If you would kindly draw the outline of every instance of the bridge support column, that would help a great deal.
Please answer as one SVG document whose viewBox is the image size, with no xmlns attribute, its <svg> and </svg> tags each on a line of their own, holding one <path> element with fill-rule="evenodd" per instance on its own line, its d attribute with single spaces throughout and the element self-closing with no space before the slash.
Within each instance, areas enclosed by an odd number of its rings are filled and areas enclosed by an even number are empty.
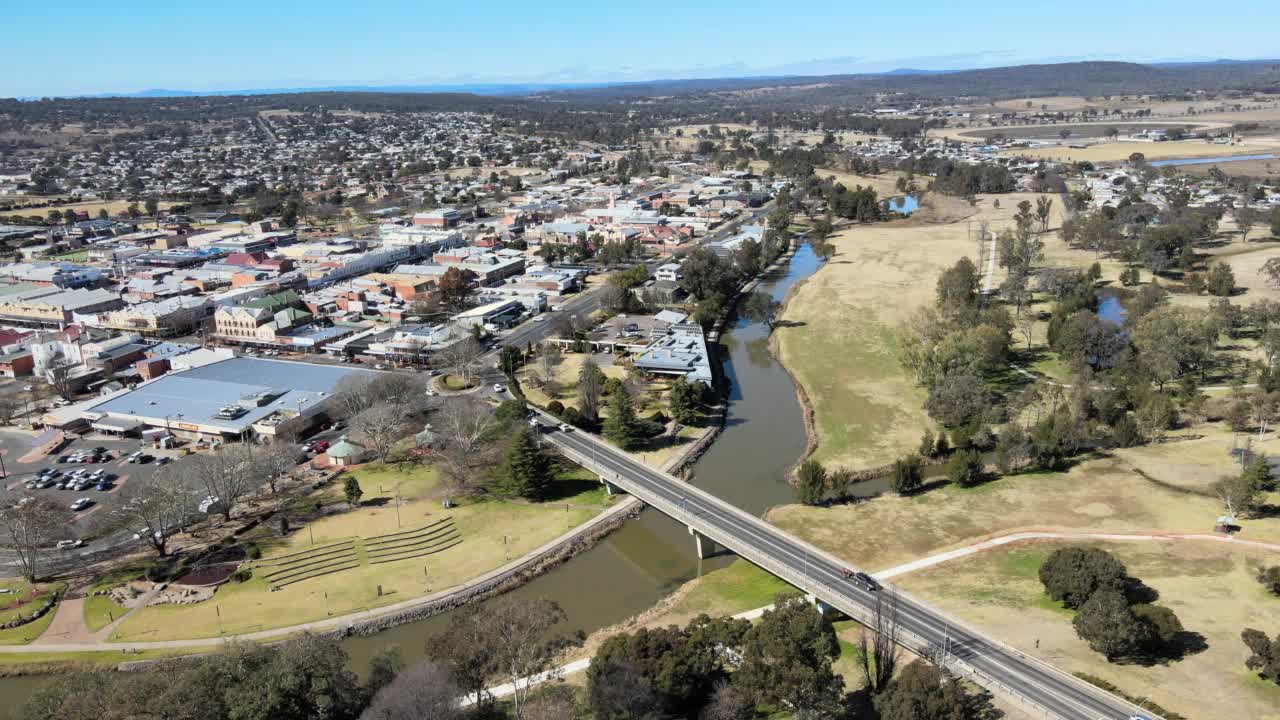
<svg viewBox="0 0 1280 720">
<path fill-rule="evenodd" d="M 625 492 L 623 489 L 602 477 L 600 477 L 601 482 L 605 487 L 608 495 L 624 494 Z"/>
<path fill-rule="evenodd" d="M 813 605 L 820 615 L 824 616 L 833 611 L 833 607 L 824 601 L 820 600 L 817 596 L 813 594 L 807 595 L 807 600 Z"/>
<path fill-rule="evenodd" d="M 714 541 L 700 533 L 691 526 L 688 528 L 689 534 L 693 536 L 695 540 L 696 548 L 699 559 L 705 559 L 710 557 L 716 553 L 719 547 Z"/>
</svg>

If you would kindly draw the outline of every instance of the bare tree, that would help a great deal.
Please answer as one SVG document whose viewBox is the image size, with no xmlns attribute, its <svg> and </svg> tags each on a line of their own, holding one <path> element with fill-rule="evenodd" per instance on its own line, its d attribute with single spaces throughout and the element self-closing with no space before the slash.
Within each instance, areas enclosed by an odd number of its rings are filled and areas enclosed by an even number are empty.
<svg viewBox="0 0 1280 720">
<path fill-rule="evenodd" d="M 179 484 L 174 472 L 162 469 L 149 477 L 126 483 L 122 489 L 122 504 L 111 513 L 118 526 L 138 534 L 162 557 L 167 556 L 167 540 L 172 533 L 185 527 L 192 514 L 190 494 Z"/>
<path fill-rule="evenodd" d="M 278 436 L 267 448 L 260 452 L 260 465 L 266 481 L 273 495 L 278 492 L 278 485 L 281 480 L 297 467 L 304 458 L 301 448 L 292 434 Z"/>
<path fill-rule="evenodd" d="M 253 493 L 263 475 L 260 452 L 249 444 L 240 444 L 225 445 L 214 452 L 196 457 L 191 468 L 209 495 L 217 499 L 212 507 L 228 521 L 232 520 L 234 505 L 241 499 Z"/>
<path fill-rule="evenodd" d="M 345 377 L 339 381 L 335 388 L 331 406 L 338 417 L 350 418 L 369 408 L 374 402 L 372 389 L 373 377 L 365 373 L 358 373 Z"/>
<path fill-rule="evenodd" d="M 70 512 L 67 508 L 47 497 L 36 497 L 28 494 L 20 498 L 17 504 L 0 512 L 0 528 L 3 532 L 3 546 L 12 551 L 17 558 L 23 577 L 32 582 L 39 578 L 39 560 L 44 549 L 66 535 Z"/>
<path fill-rule="evenodd" d="M 57 394 L 64 399 L 69 399 L 73 397 L 72 372 L 77 365 L 66 360 L 55 363 L 44 370 L 45 379 Z"/>
<path fill-rule="evenodd" d="M 386 462 L 388 456 L 393 447 L 404 435 L 409 427 L 404 414 L 398 406 L 385 403 L 380 403 L 361 412 L 350 420 L 351 427 L 358 433 L 363 443 L 372 448 L 382 462 Z"/>
<path fill-rule="evenodd" d="M 877 694 L 887 688 L 892 680 L 899 660 L 898 635 L 899 626 L 898 603 L 897 595 L 893 594 L 886 609 L 884 597 L 885 593 L 876 593 L 871 624 L 862 628 L 859 637 L 860 655 L 859 659 L 867 687 Z"/>
<path fill-rule="evenodd" d="M 1252 230 L 1258 223 L 1260 219 L 1260 213 L 1253 208 L 1243 204 L 1242 206 L 1235 208 L 1232 212 L 1233 219 L 1240 232 L 1242 242 L 1247 242 L 1248 236 Z"/>
<path fill-rule="evenodd" d="M 421 410 L 425 405 L 426 381 L 418 375 L 403 373 L 381 373 L 367 387 L 374 402 L 383 402 L 400 408 L 405 415 L 413 414 Z"/>
<path fill-rule="evenodd" d="M 461 693 L 452 679 L 447 668 L 432 662 L 423 662 L 401 671 L 390 684 L 378 691 L 371 703 L 361 716 L 361 720 L 417 720 L 422 717 L 434 720 L 458 720 L 463 717 L 463 710 L 458 701 Z"/>
<path fill-rule="evenodd" d="M 545 342 L 540 346 L 537 367 L 537 373 L 543 385 L 544 392 L 550 397 L 554 398 L 557 393 L 557 370 L 563 359 L 563 352 L 558 344 L 550 342 Z"/>
<path fill-rule="evenodd" d="M 444 469 L 454 492 L 463 492 L 471 489 L 473 480 L 472 468 L 482 465 L 490 459 L 486 441 L 497 427 L 496 418 L 491 408 L 480 402 L 471 398 L 458 397 L 447 400 L 436 415 L 444 444 L 440 456 L 444 463 Z"/>
<path fill-rule="evenodd" d="M 11 396 L 4 396 L 0 398 L 0 425 L 6 425 L 10 424 L 18 413 L 19 405 Z"/>
<path fill-rule="evenodd" d="M 450 345 L 443 350 L 441 354 L 442 358 L 447 365 L 453 367 L 460 378 L 465 382 L 469 382 L 483 350 L 478 341 L 473 337 L 469 336 Z"/>
<path fill-rule="evenodd" d="M 558 604 L 546 598 L 538 598 L 532 602 L 508 597 L 496 602 L 493 607 L 491 620 L 494 636 L 494 659 L 498 675 L 512 686 L 513 717 L 522 720 L 523 705 L 532 688 L 527 678 L 553 670 L 555 660 L 561 651 L 573 643 L 568 637 L 552 635 L 552 629 L 565 618 L 565 614 Z"/>
</svg>

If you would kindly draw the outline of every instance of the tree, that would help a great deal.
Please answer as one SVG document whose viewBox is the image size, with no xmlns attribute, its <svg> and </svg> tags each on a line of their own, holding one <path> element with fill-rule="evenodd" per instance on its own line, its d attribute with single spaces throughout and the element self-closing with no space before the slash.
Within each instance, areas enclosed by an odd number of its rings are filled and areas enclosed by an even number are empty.
<svg viewBox="0 0 1280 720">
<path fill-rule="evenodd" d="M 434 417 L 439 427 L 444 444 L 439 455 L 452 492 L 470 492 L 477 489 L 479 473 L 474 472 L 475 468 L 485 465 L 490 459 L 486 450 L 488 442 L 498 425 L 494 412 L 484 403 L 470 397 L 455 397 L 445 401 Z"/>
<path fill-rule="evenodd" d="M 1230 297 L 1235 289 L 1235 278 L 1231 267 L 1227 262 L 1219 261 L 1212 265 L 1206 278 L 1206 288 L 1210 294 L 1219 297 Z"/>
<path fill-rule="evenodd" d="M 984 474 L 981 454 L 975 450 L 961 450 L 954 454 L 947 466 L 947 474 L 950 481 L 960 487 L 973 487 L 982 481 Z"/>
<path fill-rule="evenodd" d="M 551 671 L 560 652 L 574 644 L 573 640 L 551 631 L 565 619 L 565 614 L 558 604 L 546 598 L 529 599 L 506 596 L 490 604 L 488 621 L 491 627 L 494 674 L 512 687 L 513 716 L 517 720 L 522 720 L 522 705 L 532 689 L 528 678 Z"/>
<path fill-rule="evenodd" d="M 3 531 L 3 546 L 13 552 L 17 559 L 22 575 L 30 582 L 35 582 L 39 577 L 39 561 L 44 550 L 66 535 L 70 513 L 66 507 L 46 497 L 25 495 L 14 505 L 0 511 L 0 527 Z"/>
<path fill-rule="evenodd" d="M 805 460 L 800 466 L 797 472 L 796 483 L 796 492 L 798 498 L 803 504 L 813 506 L 820 505 L 825 498 L 828 474 L 825 468 L 817 461 L 810 458 Z"/>
<path fill-rule="evenodd" d="M 1103 590 L 1122 591 L 1127 577 L 1127 568 L 1108 552 L 1096 548 L 1072 546 L 1055 550 L 1041 565 L 1038 574 L 1047 594 L 1056 601 L 1061 601 L 1066 608 L 1078 609 L 1096 592 Z"/>
<path fill-rule="evenodd" d="M 1257 576 L 1259 582 L 1270 592 L 1276 595 L 1280 595 L 1280 565 L 1267 568 L 1259 568 Z"/>
<path fill-rule="evenodd" d="M 544 391 L 549 397 L 554 398 L 557 393 L 556 385 L 557 371 L 563 359 L 563 352 L 557 343 L 545 342 L 540 345 L 536 369 Z"/>
<path fill-rule="evenodd" d="M 609 407 L 610 413 L 602 425 L 602 434 L 623 450 L 631 450 L 638 446 L 642 439 L 630 394 L 625 387 L 620 387 L 609 396 Z"/>
<path fill-rule="evenodd" d="M 528 499 L 538 499 L 545 497 L 552 479 L 552 470 L 550 462 L 541 451 L 531 431 L 527 426 L 521 425 L 516 429 L 502 465 L 497 471 L 493 487 L 495 494 L 501 497 L 522 497 Z"/>
<path fill-rule="evenodd" d="M 938 280 L 936 290 L 938 307 L 951 311 L 972 307 L 976 303 L 980 282 L 980 276 L 974 263 L 968 257 L 964 257 L 942 273 Z"/>
<path fill-rule="evenodd" d="M 1036 201 L 1036 215 L 1041 225 L 1041 232 L 1047 232 L 1053 204 L 1053 199 L 1046 196 L 1039 196 Z"/>
<path fill-rule="evenodd" d="M 690 425 L 698 421 L 700 414 L 702 402 L 703 386 L 697 383 L 690 383 L 682 376 L 676 378 L 671 385 L 668 398 L 668 408 L 674 420 L 683 425 Z"/>
<path fill-rule="evenodd" d="M 710 700 L 700 716 L 700 720 L 745 720 L 755 717 L 755 705 L 747 692 L 740 688 L 727 682 L 722 682 L 715 687 Z"/>
<path fill-rule="evenodd" d="M 473 271 L 450 266 L 441 276 L 437 282 L 436 291 L 442 305 L 455 312 L 464 308 L 468 301 L 476 275 Z"/>
<path fill-rule="evenodd" d="M 1242 242 L 1247 242 L 1248 236 L 1254 227 L 1261 222 L 1262 218 L 1260 212 L 1247 205 L 1242 205 L 1235 208 L 1232 212 L 1233 219 L 1240 232 Z"/>
<path fill-rule="evenodd" d="M 986 697 L 969 696 L 961 682 L 923 660 L 915 660 L 904 668 L 901 674 L 874 701 L 881 720 L 975 720 L 990 716 L 993 708 Z"/>
<path fill-rule="evenodd" d="M 70 399 L 74 396 L 73 377 L 72 373 L 77 365 L 66 360 L 59 360 L 45 369 L 45 378 L 49 385 L 64 399 Z"/>
<path fill-rule="evenodd" d="M 1103 589 L 1095 592 L 1081 607 L 1072 622 L 1079 637 L 1087 642 L 1092 649 L 1103 654 L 1109 662 L 1122 657 L 1131 656 L 1151 645 L 1152 629 L 1135 614 L 1120 591 L 1112 589 Z"/>
<path fill-rule="evenodd" d="M 860 652 L 858 660 L 866 686 L 873 692 L 882 692 L 889 686 L 896 672 L 900 658 L 900 651 L 898 646 L 899 630 L 898 597 L 895 593 L 886 605 L 883 593 L 876 593 L 872 622 L 860 630 L 858 644 Z"/>
<path fill-rule="evenodd" d="M 227 521 L 231 521 L 235 503 L 253 492 L 262 475 L 259 452 L 249 444 L 239 443 L 225 445 L 210 453 L 197 456 L 191 464 L 194 475 L 202 484 L 207 494 L 218 499 L 212 507 Z"/>
<path fill-rule="evenodd" d="M 839 654 L 839 646 L 829 622 L 801 598 L 784 598 L 763 615 L 748 634 L 743 647 L 741 665 L 734 677 L 734 682 L 754 696 L 758 701 L 778 703 L 787 706 L 798 719 L 833 717 L 838 713 L 845 680 L 832 670 L 832 663 Z"/>
<path fill-rule="evenodd" d="M 752 321 L 765 323 L 771 332 L 775 328 L 776 316 L 781 309 L 782 304 L 766 291 L 755 290 L 745 300 L 742 307 L 743 315 Z"/>
<path fill-rule="evenodd" d="M 491 699 L 486 690 L 498 672 L 495 637 L 491 623 L 492 611 L 486 604 L 465 604 L 455 610 L 444 630 L 428 639 L 425 648 L 426 658 L 444 668 L 448 675 L 461 691 L 462 696 L 481 708 Z"/>
<path fill-rule="evenodd" d="M 122 502 L 112 513 L 114 523 L 128 532 L 139 534 L 156 552 L 161 558 L 167 556 L 167 540 L 176 531 L 184 528 L 191 517 L 191 506 L 190 493 L 182 484 L 174 472 L 163 467 L 150 476 L 136 479 L 124 484 L 121 489 Z"/>
<path fill-rule="evenodd" d="M 599 418 L 599 406 L 604 384 L 604 374 L 592 358 L 588 358 L 580 369 L 577 386 L 580 412 L 590 422 L 595 423 Z"/>
<path fill-rule="evenodd" d="M 592 712 L 592 717 L 598 720 L 651 720 L 659 715 L 659 700 L 650 680 L 644 676 L 640 669 L 622 660 L 612 658 L 606 662 L 597 664 L 594 659 L 589 671 L 588 704 Z"/>
<path fill-rule="evenodd" d="M 890 482 L 891 489 L 900 495 L 906 495 L 916 491 L 922 486 L 923 475 L 921 459 L 919 455 L 911 455 L 895 461 L 893 473 Z"/>
<path fill-rule="evenodd" d="M 360 715 L 360 720 L 417 720 L 424 717 L 433 720 L 461 720 L 465 715 L 458 701 L 460 693 L 445 667 L 435 662 L 422 662 L 410 667 L 395 675 L 394 679 L 376 692 L 368 708 Z"/>
<path fill-rule="evenodd" d="M 924 407 L 931 417 L 948 427 L 958 427 L 966 424 L 983 413 L 990 407 L 991 397 L 980 380 L 972 374 L 949 374 L 931 388 Z"/>
<path fill-rule="evenodd" d="M 365 446 L 371 448 L 381 462 L 385 462 L 397 442 L 402 439 L 409 428 L 401 406 L 385 403 L 379 403 L 363 411 L 351 418 L 350 425 Z"/>
<path fill-rule="evenodd" d="M 343 489 L 345 498 L 348 504 L 353 508 L 359 505 L 363 492 L 356 477 L 349 474 L 345 479 Z"/>
<path fill-rule="evenodd" d="M 473 337 L 467 337 L 451 344 L 441 351 L 441 358 L 449 366 L 454 368 L 461 380 L 465 383 L 470 383 L 474 371 L 479 359 L 483 353 L 483 349 L 479 342 Z"/>
<path fill-rule="evenodd" d="M 1246 667 L 1257 672 L 1259 676 L 1274 683 L 1280 684 L 1280 634 L 1273 640 L 1269 639 L 1266 634 L 1258 630 L 1249 628 L 1243 631 L 1241 635 L 1242 640 L 1252 653 L 1246 661 Z"/>
<path fill-rule="evenodd" d="M 371 693 L 376 693 L 388 685 L 400 674 L 405 670 L 403 658 L 399 646 L 395 645 L 390 645 L 377 652 L 370 660 L 366 689 Z M 456 698 L 459 694 L 455 692 L 452 697 Z"/>
</svg>

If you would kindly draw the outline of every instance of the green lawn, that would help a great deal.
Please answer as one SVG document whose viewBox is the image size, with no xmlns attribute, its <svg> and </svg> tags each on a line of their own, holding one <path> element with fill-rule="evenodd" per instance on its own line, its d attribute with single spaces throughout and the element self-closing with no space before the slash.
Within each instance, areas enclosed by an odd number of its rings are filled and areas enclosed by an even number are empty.
<svg viewBox="0 0 1280 720">
<path fill-rule="evenodd" d="M 94 595 L 95 592 L 116 587 L 141 576 L 144 568 L 144 563 L 132 563 L 124 567 L 110 572 L 98 578 L 86 591 L 84 607 L 85 624 L 90 631 L 95 632 L 121 616 L 128 610 L 105 595 Z"/>
<path fill-rule="evenodd" d="M 14 628 L 0 630 L 0 645 L 23 645 L 28 644 L 40 636 L 50 625 L 57 610 L 56 606 L 36 621 Z"/>
<path fill-rule="evenodd" d="M 450 518 L 463 541 L 438 553 L 377 564 L 371 563 L 363 550 L 354 553 L 359 566 L 286 586 L 272 593 L 268 580 L 259 573 L 245 583 L 226 583 L 209 602 L 179 606 L 153 606 L 137 611 L 115 629 L 112 639 L 120 641 L 198 638 L 250 632 L 296 624 L 386 605 L 439 591 L 488 572 L 544 544 L 603 511 L 608 502 L 597 481 L 576 473 L 567 473 L 557 481 L 557 497 L 544 503 L 482 499 L 455 500 L 456 506 L 445 509 L 438 499 L 444 495 L 433 467 L 408 467 L 403 473 L 394 466 L 360 468 L 353 472 L 365 491 L 361 507 L 316 521 L 280 539 L 269 526 L 259 534 L 265 560 L 355 538 L 367 538 L 419 528 Z M 340 481 L 316 492 L 330 498 L 342 492 Z M 394 500 L 397 488 L 402 493 L 398 511 Z"/>
</svg>

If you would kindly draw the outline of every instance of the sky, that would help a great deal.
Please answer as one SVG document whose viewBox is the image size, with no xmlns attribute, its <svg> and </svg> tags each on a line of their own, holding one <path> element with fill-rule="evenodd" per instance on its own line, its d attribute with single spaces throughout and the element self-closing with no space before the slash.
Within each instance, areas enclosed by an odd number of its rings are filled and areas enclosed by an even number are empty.
<svg viewBox="0 0 1280 720">
<path fill-rule="evenodd" d="M 678 78 L 878 72 L 904 67 L 937 70 L 1090 59 L 1150 61 L 1279 58 L 1280 1 L 1242 0 L 1214 10 L 1186 0 L 1078 0 L 1073 3 L 919 0 L 910 3 L 730 0 L 688 0 L 646 4 L 608 0 L 477 0 L 443 3 L 436 0 L 308 0 L 218 0 L 63 0 L 57 3 L 16 0 L 3 13 L 7 25 L 0 33 L 0 98 L 130 92 L 157 88 L 202 91 L 354 85 L 435 85 L 495 83 L 586 83 Z"/>
</svg>

